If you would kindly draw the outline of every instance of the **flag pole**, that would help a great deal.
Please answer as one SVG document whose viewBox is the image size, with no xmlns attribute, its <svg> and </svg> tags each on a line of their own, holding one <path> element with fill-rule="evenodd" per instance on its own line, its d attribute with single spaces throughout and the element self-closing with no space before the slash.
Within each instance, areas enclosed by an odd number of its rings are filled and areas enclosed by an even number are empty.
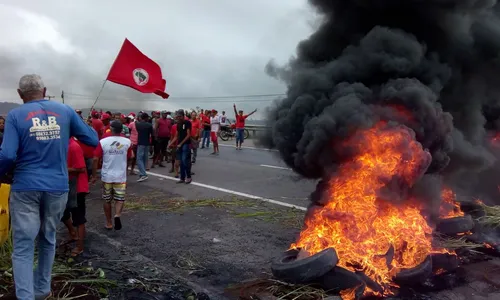
<svg viewBox="0 0 500 300">
<path fill-rule="evenodd" d="M 98 94 L 90 109 L 89 115 L 90 115 L 94 108 L 104 88 L 107 81 L 108 80 L 104 80 L 104 81 Z"/>
</svg>

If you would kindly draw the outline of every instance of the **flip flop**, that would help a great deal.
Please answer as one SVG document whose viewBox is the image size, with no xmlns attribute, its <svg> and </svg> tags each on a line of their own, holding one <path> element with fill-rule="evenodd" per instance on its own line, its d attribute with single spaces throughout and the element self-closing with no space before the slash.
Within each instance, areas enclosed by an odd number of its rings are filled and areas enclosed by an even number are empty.
<svg viewBox="0 0 500 300">
<path fill-rule="evenodd" d="M 77 239 L 72 239 L 64 241 L 59 244 L 59 247 L 65 246 L 69 244 L 73 243 L 77 241 Z"/>
<path fill-rule="evenodd" d="M 105 229 L 108 230 L 112 230 L 113 228 L 113 226 L 109 227 L 105 226 Z"/>
<path fill-rule="evenodd" d="M 114 228 L 116 230 L 120 230 L 122 229 L 122 225 L 120 217 L 115 217 L 114 220 L 115 223 Z"/>
<path fill-rule="evenodd" d="M 71 257 L 76 257 L 82 254 L 83 252 L 83 250 L 79 250 L 73 249 L 71 252 Z"/>
</svg>

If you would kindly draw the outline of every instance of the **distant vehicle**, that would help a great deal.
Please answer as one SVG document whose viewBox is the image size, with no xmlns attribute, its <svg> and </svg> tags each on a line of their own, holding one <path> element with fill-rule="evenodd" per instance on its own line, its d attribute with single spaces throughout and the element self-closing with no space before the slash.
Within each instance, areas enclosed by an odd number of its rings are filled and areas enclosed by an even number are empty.
<svg viewBox="0 0 500 300">
<path fill-rule="evenodd" d="M 235 124 L 230 124 L 232 125 L 220 127 L 222 128 L 220 130 L 218 135 L 220 139 L 224 141 L 228 141 L 230 139 L 235 138 L 236 134 L 236 131 Z M 244 129 L 244 139 L 248 139 L 249 137 L 249 131 L 246 129 Z"/>
</svg>

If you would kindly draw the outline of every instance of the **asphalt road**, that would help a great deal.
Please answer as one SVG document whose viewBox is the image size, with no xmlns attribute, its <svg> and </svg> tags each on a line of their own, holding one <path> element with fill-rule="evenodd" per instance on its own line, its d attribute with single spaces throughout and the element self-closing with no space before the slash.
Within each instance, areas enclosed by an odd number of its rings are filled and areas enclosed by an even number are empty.
<svg viewBox="0 0 500 300">
<path fill-rule="evenodd" d="M 207 194 L 198 197 L 205 197 L 211 195 L 209 190 L 227 193 L 236 192 L 234 194 L 240 196 L 251 196 L 274 200 L 284 203 L 304 207 L 308 204 L 308 197 L 315 187 L 315 181 L 302 179 L 284 164 L 276 151 L 265 150 L 256 148 L 251 141 L 247 141 L 243 150 L 236 150 L 233 144 L 226 143 L 220 146 L 220 156 L 209 155 L 213 149 L 199 149 L 197 162 L 193 167 L 193 181 L 195 185 L 199 184 L 207 190 Z M 171 179 L 164 176 L 173 177 L 169 172 L 169 168 L 157 168 L 151 169 L 148 185 L 156 186 L 155 181 L 159 181 L 162 186 L 165 179 Z M 186 193 L 181 191 L 189 188 L 175 187 L 182 195 Z"/>
</svg>

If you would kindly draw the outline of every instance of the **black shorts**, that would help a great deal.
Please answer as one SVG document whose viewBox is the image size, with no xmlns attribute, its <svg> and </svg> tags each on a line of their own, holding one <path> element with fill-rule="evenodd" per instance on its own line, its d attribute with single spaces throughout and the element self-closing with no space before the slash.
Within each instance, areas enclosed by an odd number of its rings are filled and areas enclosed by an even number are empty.
<svg viewBox="0 0 500 300">
<path fill-rule="evenodd" d="M 88 193 L 77 193 L 77 206 L 73 208 L 69 209 L 65 209 L 63 216 L 61 221 L 66 221 L 72 218 L 72 220 L 73 226 L 77 226 L 85 224 L 87 222 L 86 217 L 86 205 L 85 201 L 86 195 Z"/>
<path fill-rule="evenodd" d="M 158 138 L 157 139 L 158 149 L 159 153 L 166 154 L 167 147 L 169 142 L 169 138 L 167 137 L 160 137 Z"/>
</svg>

